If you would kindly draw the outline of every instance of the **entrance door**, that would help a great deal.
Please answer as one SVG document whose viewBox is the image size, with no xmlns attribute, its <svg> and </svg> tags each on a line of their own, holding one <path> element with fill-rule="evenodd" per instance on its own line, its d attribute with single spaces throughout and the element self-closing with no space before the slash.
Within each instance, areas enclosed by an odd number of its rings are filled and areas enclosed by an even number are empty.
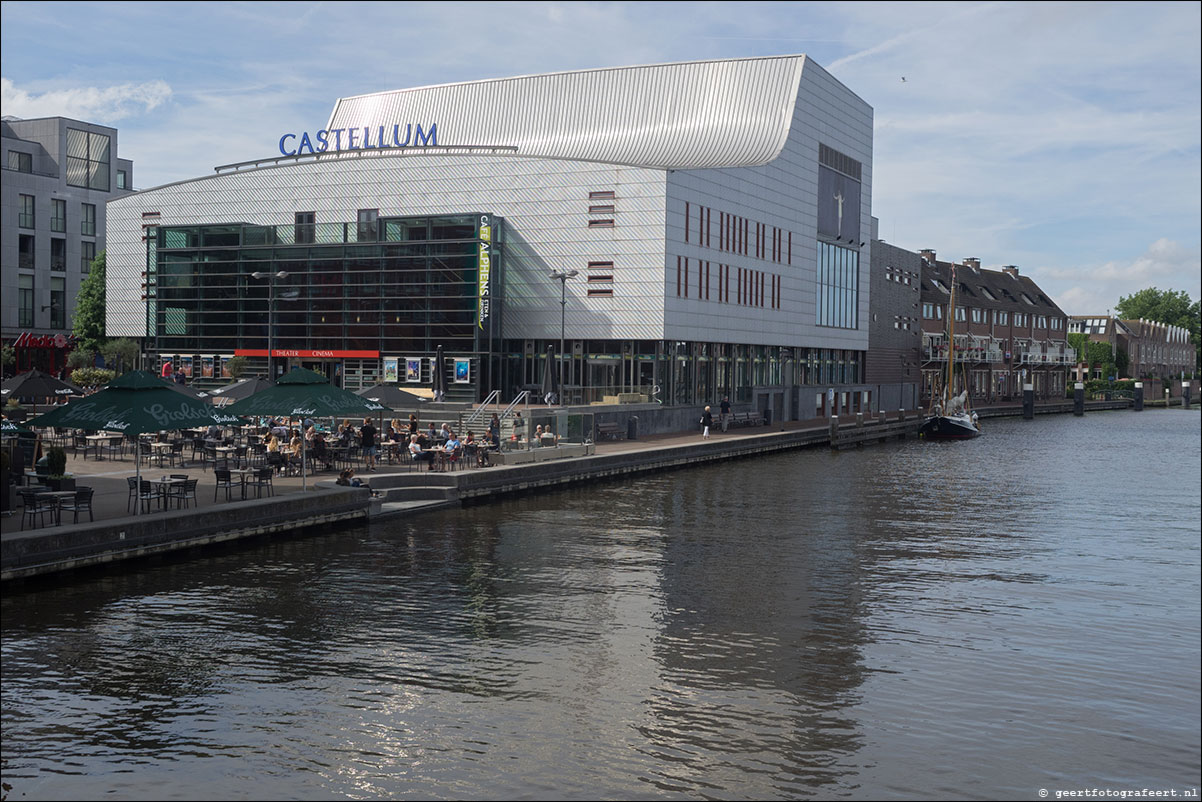
<svg viewBox="0 0 1202 802">
<path fill-rule="evenodd" d="M 341 362 L 326 360 L 302 361 L 302 367 L 322 375 L 332 384 L 338 387 L 342 387 Z"/>
</svg>

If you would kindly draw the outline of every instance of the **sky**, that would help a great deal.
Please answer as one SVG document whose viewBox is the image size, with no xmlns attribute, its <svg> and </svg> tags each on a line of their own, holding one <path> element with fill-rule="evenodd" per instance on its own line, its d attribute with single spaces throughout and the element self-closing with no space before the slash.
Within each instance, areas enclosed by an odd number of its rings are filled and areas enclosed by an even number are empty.
<svg viewBox="0 0 1202 802">
<path fill-rule="evenodd" d="M 807 54 L 875 109 L 872 203 L 881 239 L 910 250 L 933 248 L 944 261 L 978 257 L 986 268 L 1013 264 L 1048 292 L 1067 314 L 1103 314 L 1123 296 L 1153 285 L 1202 297 L 1200 223 L 1202 123 L 1202 7 L 1197 3 L 904 3 L 620 3 L 225 3 L 109 3 L 3 2 L 0 47 L 2 114 L 20 117 L 65 116 L 117 127 L 120 157 L 133 160 L 137 189 L 210 174 L 215 166 L 277 155 L 280 134 L 322 129 L 337 98 L 394 89 L 557 71 L 711 59 Z"/>
</svg>

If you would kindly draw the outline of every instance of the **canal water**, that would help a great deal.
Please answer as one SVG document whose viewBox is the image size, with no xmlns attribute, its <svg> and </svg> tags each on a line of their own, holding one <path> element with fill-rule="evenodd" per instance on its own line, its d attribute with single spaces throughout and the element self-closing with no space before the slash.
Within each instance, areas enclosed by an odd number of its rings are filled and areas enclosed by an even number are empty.
<svg viewBox="0 0 1202 802">
<path fill-rule="evenodd" d="M 1199 785 L 1200 419 L 1193 411 L 1146 411 L 985 421 L 986 436 L 964 443 L 897 442 L 855 451 L 803 450 L 541 494 L 499 503 L 76 577 L 67 586 L 11 588 L 3 597 L 3 775 L 10 799 L 559 799 L 1032 798 L 1046 791 L 1177 789 L 1180 798 Z"/>
</svg>

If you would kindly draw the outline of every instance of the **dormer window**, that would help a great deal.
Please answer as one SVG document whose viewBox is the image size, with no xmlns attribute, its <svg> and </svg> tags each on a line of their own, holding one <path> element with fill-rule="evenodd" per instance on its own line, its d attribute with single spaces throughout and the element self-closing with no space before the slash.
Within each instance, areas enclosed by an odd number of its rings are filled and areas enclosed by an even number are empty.
<svg viewBox="0 0 1202 802">
<path fill-rule="evenodd" d="M 998 299 L 985 287 L 981 285 L 980 289 L 983 295 L 990 300 L 995 301 Z"/>
<path fill-rule="evenodd" d="M 1031 306 L 1035 306 L 1034 301 L 1025 293 L 1020 293 L 1021 300 L 1027 304 Z"/>
<path fill-rule="evenodd" d="M 938 279 L 930 279 L 935 287 L 946 294 L 950 294 L 948 287 L 944 284 Z"/>
</svg>

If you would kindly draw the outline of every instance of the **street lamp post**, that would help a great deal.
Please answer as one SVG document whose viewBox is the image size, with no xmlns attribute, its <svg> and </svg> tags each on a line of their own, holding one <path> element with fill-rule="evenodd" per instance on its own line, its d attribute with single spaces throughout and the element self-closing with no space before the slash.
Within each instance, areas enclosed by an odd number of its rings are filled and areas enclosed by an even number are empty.
<svg viewBox="0 0 1202 802">
<path fill-rule="evenodd" d="M 559 354 L 560 363 L 559 368 L 559 402 L 562 406 L 565 388 L 563 355 L 565 334 L 566 302 L 566 281 L 580 274 L 578 270 L 572 269 L 562 271 L 554 270 L 550 273 L 550 278 L 561 281 L 561 332 Z"/>
<path fill-rule="evenodd" d="M 275 278 L 283 279 L 291 275 L 286 271 L 281 270 L 274 273 L 257 271 L 250 274 L 253 278 L 258 279 L 268 278 L 270 282 L 269 287 L 268 351 L 268 378 L 273 382 L 276 378 L 273 359 L 274 343 L 274 306 L 276 297 L 275 292 Z"/>
</svg>

